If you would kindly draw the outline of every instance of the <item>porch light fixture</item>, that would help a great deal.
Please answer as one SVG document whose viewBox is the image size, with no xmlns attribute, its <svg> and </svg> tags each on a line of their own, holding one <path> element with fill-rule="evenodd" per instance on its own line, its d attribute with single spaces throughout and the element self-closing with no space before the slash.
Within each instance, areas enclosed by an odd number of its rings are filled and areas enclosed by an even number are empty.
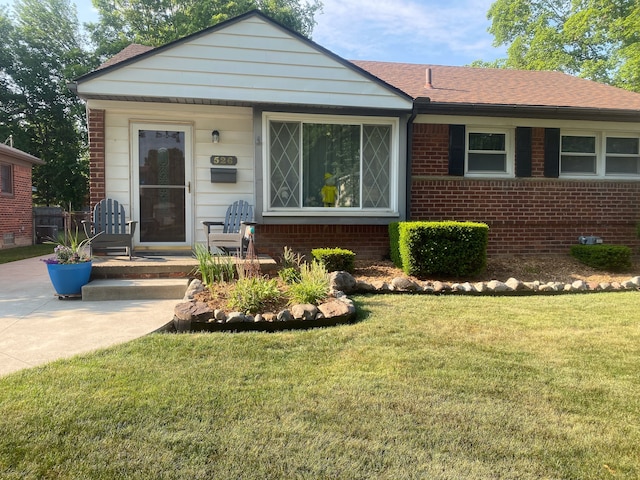
<svg viewBox="0 0 640 480">
<path fill-rule="evenodd" d="M 217 130 L 213 130 L 212 133 L 212 140 L 214 144 L 215 144 L 219 143 L 220 139 L 220 132 Z"/>
</svg>

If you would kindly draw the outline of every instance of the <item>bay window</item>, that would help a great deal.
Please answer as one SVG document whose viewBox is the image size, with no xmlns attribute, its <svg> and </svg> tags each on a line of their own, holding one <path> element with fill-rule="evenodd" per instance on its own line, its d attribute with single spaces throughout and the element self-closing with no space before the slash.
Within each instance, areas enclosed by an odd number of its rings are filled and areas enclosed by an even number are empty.
<svg viewBox="0 0 640 480">
<path fill-rule="evenodd" d="M 395 122 L 391 120 L 350 117 L 337 119 L 333 117 L 313 117 L 268 115 L 265 119 L 267 138 L 265 156 L 267 163 L 268 178 L 265 182 L 269 210 L 315 210 L 327 213 L 326 208 L 360 210 L 389 210 L 394 208 L 392 186 L 393 168 L 397 160 L 393 150 L 395 130 Z"/>
</svg>

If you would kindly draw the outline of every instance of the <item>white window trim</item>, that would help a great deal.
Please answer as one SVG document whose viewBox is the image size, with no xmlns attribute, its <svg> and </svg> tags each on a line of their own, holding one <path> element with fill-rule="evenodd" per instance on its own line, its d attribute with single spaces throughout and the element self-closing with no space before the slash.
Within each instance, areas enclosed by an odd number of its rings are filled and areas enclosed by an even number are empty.
<svg viewBox="0 0 640 480">
<path fill-rule="evenodd" d="M 511 128 L 504 128 L 488 127 L 467 125 L 465 129 L 465 177 L 492 178 L 500 177 L 501 178 L 513 178 L 515 175 L 515 129 Z M 469 135 L 475 133 L 505 134 L 505 148 L 506 160 L 505 171 L 483 171 L 481 172 L 469 170 Z"/>
<path fill-rule="evenodd" d="M 590 131 L 584 131 L 572 130 L 560 131 L 560 149 L 558 161 L 559 163 L 558 169 L 560 178 L 576 178 L 591 179 L 599 176 L 599 172 L 603 171 L 603 158 L 601 154 L 602 144 L 601 137 L 598 132 Z M 590 137 L 595 137 L 595 157 L 596 155 L 595 173 L 562 173 L 562 138 L 565 136 Z M 588 153 L 590 154 L 571 153 L 572 155 L 581 156 L 591 156 L 594 154 Z"/>
<path fill-rule="evenodd" d="M 385 217 L 398 215 L 399 193 L 398 187 L 399 157 L 399 118 L 388 117 L 341 116 L 264 112 L 262 116 L 262 125 L 263 189 L 263 216 L 298 216 L 302 215 L 312 217 L 360 216 L 364 215 Z M 282 208 L 273 208 L 270 204 L 271 193 L 270 168 L 270 130 L 269 126 L 271 121 L 332 124 L 343 125 L 391 125 L 390 163 L 389 208 L 339 207 L 334 208 L 316 207 Z"/>
<path fill-rule="evenodd" d="M 631 174 L 621 174 L 617 173 L 611 174 L 606 174 L 606 138 L 635 138 L 640 139 L 640 134 L 632 132 L 621 132 L 609 130 L 561 130 L 560 134 L 562 139 L 563 136 L 588 136 L 595 137 L 596 141 L 595 153 L 596 157 L 596 171 L 594 174 L 576 173 L 562 173 L 561 168 L 561 160 L 562 152 L 560 147 L 560 157 L 558 158 L 559 166 L 559 178 L 580 179 L 592 179 L 596 178 L 601 179 L 624 180 L 640 180 L 640 174 L 635 175 Z"/>
<path fill-rule="evenodd" d="M 602 173 L 606 178 L 621 179 L 640 179 L 640 173 L 636 174 L 628 174 L 612 173 L 610 174 L 606 173 L 606 161 L 607 153 L 606 148 L 607 138 L 628 138 L 637 139 L 639 142 L 639 150 L 640 148 L 640 135 L 629 133 L 604 132 L 603 135 L 601 156 L 602 158 Z M 625 157 L 630 158 L 634 156 L 630 154 L 612 154 L 615 156 L 624 158 Z M 638 155 L 640 155 L 640 149 Z"/>
</svg>

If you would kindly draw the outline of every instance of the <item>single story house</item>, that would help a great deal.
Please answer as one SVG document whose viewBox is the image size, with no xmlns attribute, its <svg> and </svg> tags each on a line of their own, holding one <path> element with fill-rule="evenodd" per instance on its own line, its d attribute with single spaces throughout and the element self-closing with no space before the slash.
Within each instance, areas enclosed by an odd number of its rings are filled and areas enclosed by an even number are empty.
<svg viewBox="0 0 640 480">
<path fill-rule="evenodd" d="M 70 87 L 87 102 L 91 167 L 91 204 L 107 196 L 117 199 L 140 225 L 135 238 L 136 249 L 188 249 L 205 240 L 202 220 L 221 220 L 229 203 L 241 198 L 255 206 L 257 250 L 277 257 L 285 245 L 304 253 L 312 248 L 337 246 L 354 250 L 360 258 L 378 259 L 388 254 L 388 223 L 400 220 L 467 220 L 487 222 L 490 227 L 489 253 L 562 253 L 582 235 L 602 236 L 606 242 L 638 246 L 634 225 L 640 218 L 640 94 L 557 73 L 358 61 L 350 62 L 290 30 L 256 10 L 158 48 L 131 45 L 95 71 L 76 79 Z"/>
<path fill-rule="evenodd" d="M 34 236 L 33 225 L 32 194 L 33 189 L 32 178 L 32 169 L 33 165 L 45 164 L 42 160 L 23 151 L 0 143 L 0 248 L 9 248 L 21 246 L 32 245 Z"/>
</svg>

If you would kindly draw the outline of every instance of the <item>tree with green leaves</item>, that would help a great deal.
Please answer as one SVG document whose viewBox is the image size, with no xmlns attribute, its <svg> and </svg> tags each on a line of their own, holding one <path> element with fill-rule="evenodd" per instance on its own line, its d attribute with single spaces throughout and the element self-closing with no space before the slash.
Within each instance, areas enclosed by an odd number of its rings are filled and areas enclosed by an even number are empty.
<svg viewBox="0 0 640 480">
<path fill-rule="evenodd" d="M 36 203 L 78 209 L 82 207 L 88 191 L 88 161 L 86 153 L 86 132 L 83 103 L 66 87 L 68 81 L 90 70 L 92 57 L 84 49 L 75 7 L 67 0 L 15 0 L 12 16 L 6 9 L 0 10 L 0 36 L 3 40 L 0 46 L 0 139 L 13 135 L 15 147 L 41 158 L 47 164 L 34 167 L 33 179 L 36 190 L 34 197 Z"/>
<path fill-rule="evenodd" d="M 509 68 L 537 70 L 555 70 L 636 91 L 640 91 L 640 3 L 636 0 L 497 0 L 490 7 L 487 16 L 492 22 L 489 32 L 493 34 L 495 46 L 508 45 L 507 58 L 490 64 L 479 62 L 477 64 Z"/>
<path fill-rule="evenodd" d="M 315 24 L 314 15 L 323 7 L 319 0 L 302 1 L 298 0 L 239 0 L 233 1 L 217 0 L 93 0 L 93 4 L 99 13 L 99 22 L 86 25 L 97 48 L 97 55 L 110 56 L 118 52 L 131 43 L 137 43 L 150 46 L 159 46 L 209 27 L 254 9 L 259 9 L 267 15 L 303 35 L 310 37 Z"/>
</svg>

